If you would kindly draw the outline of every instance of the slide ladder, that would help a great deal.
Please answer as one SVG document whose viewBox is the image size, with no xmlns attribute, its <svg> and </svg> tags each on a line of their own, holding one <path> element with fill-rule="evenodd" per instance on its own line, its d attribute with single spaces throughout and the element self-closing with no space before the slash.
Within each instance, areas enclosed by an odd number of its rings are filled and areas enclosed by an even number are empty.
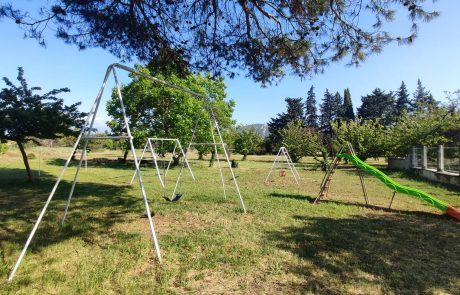
<svg viewBox="0 0 460 295">
<path fill-rule="evenodd" d="M 320 186 L 320 192 L 319 194 L 312 203 L 315 204 L 320 200 L 327 197 L 329 190 L 330 185 L 332 178 L 339 163 L 341 158 L 336 155 L 328 168 L 328 170 L 323 179 Z M 367 206 L 368 202 L 367 190 L 365 185 L 364 178 L 360 170 L 357 167 L 357 170 L 361 185 L 363 192 L 364 200 Z M 340 149 L 338 154 L 341 154 L 346 148 L 350 154 L 355 155 L 355 152 L 351 143 L 347 142 Z"/>
</svg>

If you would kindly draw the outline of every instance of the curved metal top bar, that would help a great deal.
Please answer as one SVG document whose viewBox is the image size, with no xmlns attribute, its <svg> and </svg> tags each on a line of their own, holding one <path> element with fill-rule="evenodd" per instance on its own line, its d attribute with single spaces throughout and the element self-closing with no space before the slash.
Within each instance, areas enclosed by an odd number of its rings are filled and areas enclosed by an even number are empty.
<svg viewBox="0 0 460 295">
<path fill-rule="evenodd" d="M 112 69 L 113 68 L 118 68 L 134 74 L 145 78 L 158 83 L 162 85 L 177 89 L 193 95 L 204 99 L 209 100 L 209 97 L 186 88 L 164 81 L 141 72 L 137 70 L 121 64 L 115 63 L 114 63 L 110 65 L 109 64 L 108 71 Z"/>
</svg>

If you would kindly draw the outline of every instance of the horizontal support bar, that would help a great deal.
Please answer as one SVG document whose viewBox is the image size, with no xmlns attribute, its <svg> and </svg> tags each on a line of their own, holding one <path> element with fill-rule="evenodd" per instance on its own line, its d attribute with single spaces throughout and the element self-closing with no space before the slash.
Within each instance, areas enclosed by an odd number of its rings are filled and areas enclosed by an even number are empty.
<svg viewBox="0 0 460 295">
<path fill-rule="evenodd" d="M 203 145 L 206 146 L 220 146 L 223 144 L 219 143 L 193 143 L 189 145 L 194 146 Z M 225 147 L 227 144 L 224 143 Z"/>
<path fill-rule="evenodd" d="M 149 141 L 178 141 L 178 139 L 176 138 L 148 138 Z"/>
<path fill-rule="evenodd" d="M 91 136 L 87 137 L 82 137 L 82 140 L 97 140 L 114 139 L 132 139 L 132 137 L 130 136 Z"/>
</svg>

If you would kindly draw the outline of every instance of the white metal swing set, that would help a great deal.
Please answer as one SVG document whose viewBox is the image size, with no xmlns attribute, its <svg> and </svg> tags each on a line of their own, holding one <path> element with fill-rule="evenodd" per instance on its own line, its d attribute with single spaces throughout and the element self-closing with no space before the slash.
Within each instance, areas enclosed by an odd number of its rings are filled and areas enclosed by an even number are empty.
<svg viewBox="0 0 460 295">
<path fill-rule="evenodd" d="M 163 189 L 166 189 L 166 177 L 174 157 L 177 156 L 176 150 L 182 155 L 185 164 L 186 164 L 192 178 L 195 182 L 195 177 L 181 145 L 179 140 L 176 138 L 148 138 L 139 160 L 139 166 L 142 161 L 147 150 L 150 151 L 159 181 Z M 158 155 L 155 148 L 157 142 L 161 142 L 163 147 L 163 142 L 174 142 L 174 147 L 171 156 L 165 169 L 163 174 L 161 173 L 160 168 L 158 164 Z M 178 201 L 181 196 L 175 194 L 177 187 L 179 183 L 179 177 L 178 175 L 176 182 L 174 190 L 170 198 L 169 199 L 166 195 L 162 196 L 169 201 Z M 131 186 L 136 176 L 136 171 L 135 171 L 130 182 Z"/>
<path fill-rule="evenodd" d="M 280 164 L 280 157 L 284 156 L 286 163 L 288 166 L 290 170 L 297 185 L 299 185 L 300 176 L 291 158 L 287 149 L 283 146 L 281 146 L 276 156 L 267 176 L 265 180 L 266 184 L 272 172 L 275 167 L 276 166 Z"/>
<path fill-rule="evenodd" d="M 116 73 L 116 69 L 124 70 L 136 76 L 142 77 L 163 86 L 173 88 L 187 93 L 199 98 L 203 99 L 204 104 L 196 122 L 186 153 L 183 154 L 184 158 L 177 181 L 179 180 L 185 165 L 189 166 L 190 172 L 193 175 L 187 160 L 187 156 L 193 141 L 198 123 L 202 112 L 207 109 L 210 119 L 212 135 L 217 155 L 217 145 L 221 145 L 235 185 L 243 212 L 247 213 L 240 190 L 229 159 L 211 103 L 211 99 L 207 96 L 173 84 L 161 80 L 126 66 L 116 63 L 108 66 L 104 77 L 103 82 L 92 107 L 78 136 L 71 152 L 65 163 L 63 168 L 34 225 L 20 254 L 13 268 L 8 277 L 8 281 L 12 281 L 19 266 L 25 255 L 39 225 L 62 179 L 75 151 L 76 151 L 80 141 L 84 142 L 82 150 L 86 151 L 90 140 L 112 139 L 129 141 L 131 151 L 134 159 L 135 169 L 135 175 L 137 175 L 145 207 L 156 255 L 158 261 L 161 262 L 161 255 L 159 245 L 149 204 L 140 169 L 140 161 L 138 161 L 129 124 L 124 105 L 119 81 Z M 111 73 L 113 76 L 126 130 L 126 135 L 114 136 L 91 136 L 96 116 L 107 81 Z M 63 226 L 70 205 L 80 169 L 86 153 L 82 151 L 78 164 L 62 218 L 61 223 Z M 219 138 L 219 143 L 215 143 L 214 132 L 214 128 Z"/>
</svg>

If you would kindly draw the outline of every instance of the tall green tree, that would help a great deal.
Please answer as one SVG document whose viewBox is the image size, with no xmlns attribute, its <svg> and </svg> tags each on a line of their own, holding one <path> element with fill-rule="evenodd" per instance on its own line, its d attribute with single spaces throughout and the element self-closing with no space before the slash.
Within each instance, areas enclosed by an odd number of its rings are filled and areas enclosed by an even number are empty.
<svg viewBox="0 0 460 295">
<path fill-rule="evenodd" d="M 434 108 L 438 105 L 438 103 L 434 98 L 430 92 L 423 86 L 421 81 L 419 78 L 417 81 L 417 87 L 413 95 L 413 107 L 415 111 L 425 111 L 430 110 Z"/>
<path fill-rule="evenodd" d="M 303 156 L 309 156 L 319 162 L 324 171 L 328 166 L 328 151 L 323 134 L 316 129 L 303 126 L 302 121 L 297 120 L 291 122 L 281 131 L 282 141 L 282 145 L 286 147 L 288 150 L 293 162 L 298 162 Z M 318 157 L 319 153 L 323 157 Z"/>
<path fill-rule="evenodd" d="M 399 117 L 404 113 L 402 112 L 410 112 L 411 108 L 411 103 L 408 91 L 404 82 L 405 81 L 402 81 L 400 86 L 396 93 L 396 97 L 395 112 L 396 116 Z"/>
<path fill-rule="evenodd" d="M 328 134 L 332 134 L 331 122 L 339 118 L 341 112 L 342 104 L 342 100 L 340 95 L 335 94 L 331 94 L 327 88 L 323 98 L 322 104 L 320 106 L 320 128 L 323 133 Z"/>
<path fill-rule="evenodd" d="M 346 142 L 351 142 L 358 157 L 364 161 L 371 157 L 375 157 L 386 156 L 387 152 L 387 143 L 388 137 L 386 128 L 381 124 L 379 119 L 375 119 L 365 120 L 359 119 L 354 121 L 338 122 L 333 122 L 332 126 L 336 140 L 338 145 L 342 145 Z"/>
<path fill-rule="evenodd" d="M 247 155 L 256 153 L 260 150 L 263 142 L 263 137 L 257 133 L 254 128 L 246 128 L 243 126 L 238 126 L 236 134 L 234 144 L 234 148 L 236 152 L 243 155 L 242 161 L 247 159 Z"/>
<path fill-rule="evenodd" d="M 314 128 L 318 128 L 318 118 L 316 102 L 316 96 L 314 90 L 314 86 L 312 85 L 309 90 L 307 94 L 306 102 L 305 107 L 305 124 L 307 127 Z"/>
<path fill-rule="evenodd" d="M 343 99 L 339 92 L 337 91 L 334 96 L 333 103 L 336 110 L 336 117 L 337 119 L 342 117 L 343 111 Z"/>
<path fill-rule="evenodd" d="M 378 119 L 385 125 L 389 125 L 393 123 L 395 118 L 394 113 L 395 101 L 392 93 L 386 93 L 382 89 L 376 88 L 371 94 L 361 97 L 362 105 L 358 109 L 358 116 L 365 120 L 371 120 Z"/>
<path fill-rule="evenodd" d="M 187 146 L 189 140 L 196 121 L 199 117 L 199 123 L 197 127 L 195 142 L 212 142 L 209 115 L 209 111 L 200 112 L 204 105 L 204 100 L 174 88 L 159 85 L 142 77 L 132 76 L 133 81 L 121 89 L 129 122 L 135 145 L 140 148 L 145 142 L 147 137 L 159 137 L 178 138 L 183 146 Z M 233 124 L 232 115 L 235 103 L 231 100 L 226 102 L 225 84 L 223 78 L 214 79 L 208 75 L 204 76 L 199 74 L 187 74 L 184 78 L 173 72 L 166 74 L 150 64 L 146 67 L 136 66 L 139 71 L 149 74 L 157 78 L 194 91 L 209 96 L 211 104 L 221 129 L 229 128 Z M 119 134 L 125 132 L 125 127 L 117 94 L 114 89 L 112 98 L 107 104 L 107 110 L 112 119 L 108 124 L 112 132 Z M 202 146 L 196 146 L 201 155 L 207 152 L 211 151 L 210 147 Z M 164 149 L 172 150 L 172 147 L 165 144 Z M 179 161 L 180 155 L 176 155 L 175 162 Z"/>
<path fill-rule="evenodd" d="M 129 60 L 135 57 L 145 63 L 156 56 L 161 49 L 169 48 L 178 51 L 184 56 L 187 63 L 186 67 L 219 75 L 226 72 L 233 75 L 242 68 L 255 80 L 265 82 L 277 80 L 290 72 L 303 77 L 321 72 L 329 63 L 347 59 L 349 64 L 358 65 L 370 54 L 381 52 L 384 46 L 392 42 L 403 44 L 412 43 L 416 36 L 419 21 L 427 22 L 438 16 L 437 12 L 428 11 L 424 1 L 406 0 L 382 1 L 366 1 L 357 6 L 355 0 L 330 1 L 248 1 L 156 0 L 87 0 L 83 1 L 55 0 L 42 2 L 42 6 L 34 11 L 30 9 L 20 9 L 4 1 L 0 5 L 0 16 L 11 19 L 24 30 L 27 37 L 36 38 L 42 45 L 48 28 L 54 28 L 56 37 L 81 49 L 99 47 L 107 50 L 122 59 Z M 407 29 L 413 30 L 405 36 L 398 36 L 389 31 L 387 24 L 400 17 L 408 20 Z"/>
<path fill-rule="evenodd" d="M 279 148 L 281 141 L 281 136 L 280 132 L 286 127 L 288 123 L 299 120 L 303 122 L 304 120 L 304 111 L 303 107 L 302 98 L 286 98 L 285 101 L 287 105 L 287 109 L 286 112 L 280 113 L 275 118 L 271 118 L 271 120 L 267 123 L 269 134 L 270 149 L 272 151 Z"/>
<path fill-rule="evenodd" d="M 342 111 L 341 118 L 348 120 L 354 121 L 355 120 L 355 116 L 350 92 L 348 88 L 347 87 L 344 91 L 344 98 L 342 107 Z"/>
<path fill-rule="evenodd" d="M 38 139 L 53 139 L 69 135 L 74 135 L 78 128 L 82 127 L 85 114 L 78 111 L 78 107 L 79 103 L 69 105 L 65 105 L 63 99 L 58 97 L 61 93 L 71 92 L 68 88 L 54 89 L 43 94 L 34 93 L 37 91 L 41 91 L 41 87 L 29 87 L 24 76 L 24 70 L 19 66 L 17 79 L 20 85 L 13 84 L 8 78 L 4 77 L 3 80 L 7 87 L 0 90 L 0 141 L 4 141 L 8 140 L 16 142 L 20 150 L 26 170 L 28 180 L 32 182 L 33 178 L 24 145 L 26 141 L 31 140 L 39 144 Z"/>
</svg>

